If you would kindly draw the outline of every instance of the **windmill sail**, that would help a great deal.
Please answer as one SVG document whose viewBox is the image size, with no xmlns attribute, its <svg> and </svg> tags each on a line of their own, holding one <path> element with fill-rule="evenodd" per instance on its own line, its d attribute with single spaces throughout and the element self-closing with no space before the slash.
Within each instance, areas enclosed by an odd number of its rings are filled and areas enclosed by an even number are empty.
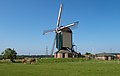
<svg viewBox="0 0 120 76">
<path fill-rule="evenodd" d="M 78 25 L 79 22 L 77 21 L 78 22 L 74 22 L 72 23 L 67 25 L 60 28 L 59 27 L 60 30 L 66 28 L 72 27 Z"/>
<path fill-rule="evenodd" d="M 58 16 L 57 25 L 58 28 L 60 25 L 61 17 L 63 4 L 62 5 L 61 3 L 60 8 Z"/>
<path fill-rule="evenodd" d="M 51 32 L 55 32 L 56 29 L 50 29 L 52 30 L 47 30 L 43 31 L 43 35 L 47 34 Z"/>
</svg>

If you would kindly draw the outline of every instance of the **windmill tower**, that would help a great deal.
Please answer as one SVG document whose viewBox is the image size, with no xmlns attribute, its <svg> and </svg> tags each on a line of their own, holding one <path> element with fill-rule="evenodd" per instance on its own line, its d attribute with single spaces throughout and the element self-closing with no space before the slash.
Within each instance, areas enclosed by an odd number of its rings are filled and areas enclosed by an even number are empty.
<svg viewBox="0 0 120 76">
<path fill-rule="evenodd" d="M 46 46 L 46 55 L 48 55 L 48 46 Z"/>
<path fill-rule="evenodd" d="M 57 27 L 55 29 L 44 31 L 43 34 L 44 35 L 50 32 L 55 32 L 55 38 L 53 43 L 51 55 L 52 55 L 54 51 L 54 47 L 56 43 L 57 52 L 55 52 L 55 56 L 54 54 L 55 58 L 66 58 L 73 57 L 73 56 L 75 52 L 75 51 L 71 49 L 73 49 L 73 45 L 72 42 L 73 44 L 72 39 L 72 30 L 69 28 L 75 26 L 80 22 L 76 21 L 78 22 L 74 22 L 65 26 L 61 26 L 60 24 L 62 11 L 63 4 L 60 5 L 59 15 L 58 13 Z"/>
</svg>

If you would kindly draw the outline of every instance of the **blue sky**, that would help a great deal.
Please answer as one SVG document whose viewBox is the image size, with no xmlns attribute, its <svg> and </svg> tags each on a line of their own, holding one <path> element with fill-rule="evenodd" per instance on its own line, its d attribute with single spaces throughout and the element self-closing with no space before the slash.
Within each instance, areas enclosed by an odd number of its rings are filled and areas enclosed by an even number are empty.
<svg viewBox="0 0 120 76">
<path fill-rule="evenodd" d="M 61 25 L 65 25 L 75 21 L 79 21 L 80 23 L 76 29 L 73 29 L 73 41 L 77 46 L 77 51 L 82 53 L 89 52 L 93 53 L 106 52 L 120 52 L 120 34 L 119 36 L 120 30 L 120 4 L 119 6 L 120 1 L 118 0 L 68 0 L 19 0 L 0 0 L 0 52 L 2 52 L 6 48 L 10 47 L 11 48 L 15 48 L 15 49 L 18 53 L 19 54 L 45 54 L 46 46 L 48 46 L 48 49 L 49 53 L 50 53 L 55 33 L 50 33 L 46 35 L 42 35 L 42 34 L 44 30 L 48 30 L 56 27 L 58 13 L 61 2 L 62 3 L 64 4 L 63 9 L 61 24 Z M 112 48 L 112 50 L 109 49 Z"/>
</svg>

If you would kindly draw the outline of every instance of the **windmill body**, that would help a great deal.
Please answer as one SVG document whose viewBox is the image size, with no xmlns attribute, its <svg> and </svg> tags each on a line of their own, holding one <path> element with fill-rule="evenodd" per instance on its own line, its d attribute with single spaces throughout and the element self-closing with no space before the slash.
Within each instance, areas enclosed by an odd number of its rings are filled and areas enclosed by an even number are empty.
<svg viewBox="0 0 120 76">
<path fill-rule="evenodd" d="M 72 29 L 71 31 L 70 27 L 75 26 L 80 22 L 76 21 L 78 22 L 74 22 L 65 26 L 60 26 L 61 17 L 62 9 L 63 5 L 61 3 L 58 17 L 57 23 L 57 27 L 55 29 L 44 31 L 43 34 L 46 34 L 50 32 L 55 32 L 56 36 L 55 34 L 55 38 L 53 44 L 51 55 L 53 54 L 55 43 L 56 43 L 57 52 L 55 52 L 55 58 L 66 58 L 73 57 L 73 51 L 75 53 L 73 49 L 73 45 L 72 42 L 73 44 L 72 39 Z"/>
<path fill-rule="evenodd" d="M 68 49 L 72 49 L 72 32 L 70 28 L 66 28 L 62 29 L 60 33 L 57 33 L 56 38 L 56 48 L 59 50 L 63 50 L 64 48 L 64 50 Z"/>
</svg>

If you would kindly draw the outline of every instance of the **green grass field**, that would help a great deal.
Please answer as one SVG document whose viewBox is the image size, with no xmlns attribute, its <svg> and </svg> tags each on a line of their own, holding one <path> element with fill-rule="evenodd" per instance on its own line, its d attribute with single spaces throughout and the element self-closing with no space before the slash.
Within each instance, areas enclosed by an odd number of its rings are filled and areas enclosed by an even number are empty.
<svg viewBox="0 0 120 76">
<path fill-rule="evenodd" d="M 3 63 L 5 64 L 1 63 L 0 66 L 0 76 L 120 76 L 120 64 L 117 63 L 117 61 L 86 61 L 84 62 L 69 62 L 53 63 L 46 63 L 30 64 L 14 63 L 15 64 L 11 63 Z"/>
</svg>

